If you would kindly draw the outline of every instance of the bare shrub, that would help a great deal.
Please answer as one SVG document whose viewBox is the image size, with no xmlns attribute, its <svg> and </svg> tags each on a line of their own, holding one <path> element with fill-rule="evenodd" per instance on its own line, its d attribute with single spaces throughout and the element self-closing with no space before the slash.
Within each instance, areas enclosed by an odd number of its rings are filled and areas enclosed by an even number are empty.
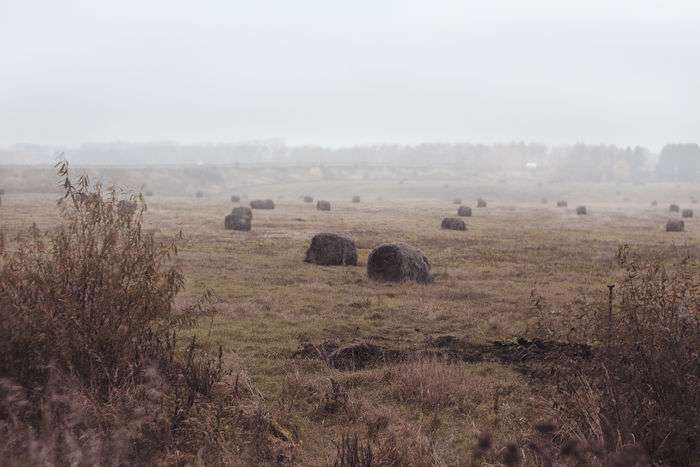
<svg viewBox="0 0 700 467">
<path fill-rule="evenodd" d="M 124 199 L 114 188 L 106 192 L 83 176 L 75 186 L 70 179 L 66 162 L 58 165 L 65 193 L 59 205 L 62 223 L 53 231 L 41 232 L 35 226 L 8 251 L 0 252 L 0 401 L 0 451 L 4 460 L 51 465 L 103 465 L 150 464 L 179 452 L 177 458 L 197 455 L 197 450 L 186 452 L 177 446 L 192 435 L 184 423 L 198 406 L 198 399 L 211 397 L 214 384 L 222 378 L 221 356 L 211 357 L 193 341 L 183 354 L 174 345 L 178 333 L 190 327 L 198 317 L 210 311 L 205 301 L 186 308 L 176 308 L 173 301 L 183 285 L 183 277 L 171 258 L 177 252 L 175 241 L 160 243 L 142 229 L 143 202 L 141 196 L 131 195 Z M 138 208 L 134 210 L 119 207 L 124 200 Z"/>
<path fill-rule="evenodd" d="M 676 250 L 643 255 L 624 245 L 617 254 L 622 276 L 616 289 L 618 296 L 609 322 L 605 317 L 609 312 L 605 309 L 589 314 L 592 332 L 590 339 L 598 343 L 597 357 L 589 367 L 580 368 L 559 387 L 561 412 L 569 423 L 566 429 L 569 436 L 598 448 L 608 457 L 629 451 L 629 446 L 639 446 L 653 461 L 667 465 L 690 465 L 700 457 L 700 446 L 698 442 L 698 421 L 700 417 L 700 367 L 698 363 L 700 344 L 700 280 L 698 259 Z"/>
</svg>

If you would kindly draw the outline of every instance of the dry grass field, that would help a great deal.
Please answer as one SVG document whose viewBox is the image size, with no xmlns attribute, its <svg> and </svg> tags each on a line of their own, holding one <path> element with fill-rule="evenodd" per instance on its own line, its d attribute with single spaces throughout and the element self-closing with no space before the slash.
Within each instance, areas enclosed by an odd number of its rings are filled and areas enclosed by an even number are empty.
<svg viewBox="0 0 700 467">
<path fill-rule="evenodd" d="M 518 337 L 546 339 L 578 333 L 573 303 L 606 304 L 609 284 L 617 282 L 616 253 L 626 243 L 642 251 L 662 251 L 674 245 L 700 255 L 700 220 L 686 219 L 686 232 L 666 233 L 665 222 L 679 214 L 667 212 L 670 201 L 689 208 L 692 186 L 638 186 L 634 192 L 616 195 L 614 186 L 579 185 L 567 190 L 568 208 L 556 208 L 554 197 L 542 205 L 537 194 L 508 199 L 493 196 L 487 208 L 476 208 L 476 200 L 463 195 L 463 204 L 474 208 L 465 232 L 439 229 L 441 218 L 457 215 L 451 194 L 443 200 L 396 198 L 390 190 L 365 196 L 371 186 L 354 186 L 362 202 L 327 197 L 333 204 L 331 212 L 322 212 L 298 198 L 303 194 L 332 193 L 331 185 L 301 184 L 271 189 L 275 210 L 253 210 L 252 232 L 225 231 L 222 221 L 234 205 L 225 195 L 201 198 L 157 196 L 146 198 L 145 226 L 164 238 L 185 234 L 177 256 L 187 283 L 177 301 L 190 304 L 208 288 L 217 298 L 218 315 L 202 321 L 194 332 L 202 342 L 221 345 L 230 380 L 243 381 L 269 419 L 276 423 L 274 456 L 261 456 L 265 463 L 292 462 L 301 465 L 329 465 L 335 460 L 341 438 L 349 433 L 371 442 L 380 465 L 469 465 L 480 433 L 489 432 L 497 449 L 485 458 L 486 464 L 500 461 L 509 442 L 520 445 L 539 436 L 534 426 L 551 416 L 550 382 L 541 370 L 543 362 L 491 352 L 494 341 L 512 341 Z M 431 261 L 436 282 L 428 285 L 369 282 L 365 269 L 368 252 L 380 243 L 402 241 L 421 249 Z M 34 223 L 43 230 L 56 224 L 55 195 L 6 194 L 0 207 L 0 227 L 9 239 Z M 355 240 L 359 255 L 358 267 L 312 265 L 302 262 L 312 236 L 320 232 L 343 232 Z M 438 349 L 453 336 L 475 351 L 467 358 L 448 358 Z M 323 360 L 327 349 L 355 345 L 356 352 L 342 365 Z M 577 217 L 575 208 L 584 203 L 590 214 Z M 519 455 L 527 465 L 534 462 L 523 449 Z M 650 207 L 651 199 L 658 199 L 659 207 Z M 353 187 L 343 186 L 340 191 L 350 193 Z"/>
</svg>

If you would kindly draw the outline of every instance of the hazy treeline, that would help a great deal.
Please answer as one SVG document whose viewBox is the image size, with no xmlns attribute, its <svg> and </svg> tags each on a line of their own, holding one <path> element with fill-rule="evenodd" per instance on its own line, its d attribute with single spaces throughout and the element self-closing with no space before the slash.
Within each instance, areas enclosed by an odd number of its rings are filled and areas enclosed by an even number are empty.
<svg viewBox="0 0 700 467">
<path fill-rule="evenodd" d="M 461 166 L 471 171 L 492 173 L 501 172 L 536 171 L 555 180 L 588 181 L 647 181 L 651 180 L 676 181 L 700 181 L 700 147 L 696 144 L 670 144 L 664 147 L 660 154 L 654 154 L 644 147 L 624 148 L 611 145 L 591 145 L 581 144 L 552 147 L 536 143 L 477 144 L 463 143 L 428 143 L 416 145 L 367 145 L 333 149 L 319 146 L 289 146 L 277 141 L 223 144 L 131 143 L 95 143 L 69 148 L 29 145 L 18 145 L 0 149 L 1 164 L 49 164 L 62 154 L 74 164 L 83 165 L 246 164 L 269 164 L 325 166 L 340 165 L 449 166 Z"/>
</svg>

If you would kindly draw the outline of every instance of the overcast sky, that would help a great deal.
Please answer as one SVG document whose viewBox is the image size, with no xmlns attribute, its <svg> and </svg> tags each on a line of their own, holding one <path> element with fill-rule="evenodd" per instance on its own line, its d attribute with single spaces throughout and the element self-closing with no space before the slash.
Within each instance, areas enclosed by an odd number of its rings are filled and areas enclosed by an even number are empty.
<svg viewBox="0 0 700 467">
<path fill-rule="evenodd" d="M 236 141 L 280 137 L 290 144 L 313 143 L 336 145 L 379 142 L 461 141 L 482 142 L 524 140 L 554 144 L 582 142 L 658 147 L 668 141 L 700 141 L 700 0 L 593 0 L 420 0 L 246 0 L 83 0 L 0 0 L 0 145 L 21 142 L 71 144 L 89 141 Z"/>
</svg>

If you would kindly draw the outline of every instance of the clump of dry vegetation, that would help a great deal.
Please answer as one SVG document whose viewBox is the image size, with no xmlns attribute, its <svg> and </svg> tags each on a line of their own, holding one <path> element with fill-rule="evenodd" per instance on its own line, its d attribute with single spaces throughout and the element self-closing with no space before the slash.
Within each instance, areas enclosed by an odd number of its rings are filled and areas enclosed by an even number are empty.
<svg viewBox="0 0 700 467">
<path fill-rule="evenodd" d="M 243 451 L 230 439 L 241 439 L 233 433 L 253 425 L 253 410 L 242 410 L 244 397 L 217 389 L 225 375 L 221 352 L 211 355 L 192 338 L 188 346 L 177 346 L 178 339 L 202 316 L 212 312 L 208 295 L 189 307 L 175 307 L 175 297 L 184 285 L 183 276 L 172 258 L 177 252 L 177 241 L 160 242 L 141 228 L 145 206 L 141 197 L 103 189 L 82 176 L 75 186 L 69 177 L 67 163 L 58 166 L 65 193 L 59 207 L 62 223 L 54 230 L 43 232 L 35 227 L 0 251 L 0 395 L 0 459 L 11 465 L 137 465 L 201 463 L 230 463 Z M 138 209 L 123 209 L 124 201 Z"/>
<path fill-rule="evenodd" d="M 644 256 L 626 246 L 620 249 L 617 256 L 621 277 L 616 288 L 617 298 L 608 305 L 585 310 L 586 332 L 598 348 L 590 365 L 576 368 L 575 372 L 566 376 L 558 386 L 558 410 L 563 419 L 562 434 L 588 449 L 588 459 L 605 465 L 621 457 L 639 455 L 665 465 L 690 465 L 700 457 L 700 393 L 697 389 L 700 382 L 700 318 L 700 280 L 698 260 L 676 250 Z"/>
</svg>

